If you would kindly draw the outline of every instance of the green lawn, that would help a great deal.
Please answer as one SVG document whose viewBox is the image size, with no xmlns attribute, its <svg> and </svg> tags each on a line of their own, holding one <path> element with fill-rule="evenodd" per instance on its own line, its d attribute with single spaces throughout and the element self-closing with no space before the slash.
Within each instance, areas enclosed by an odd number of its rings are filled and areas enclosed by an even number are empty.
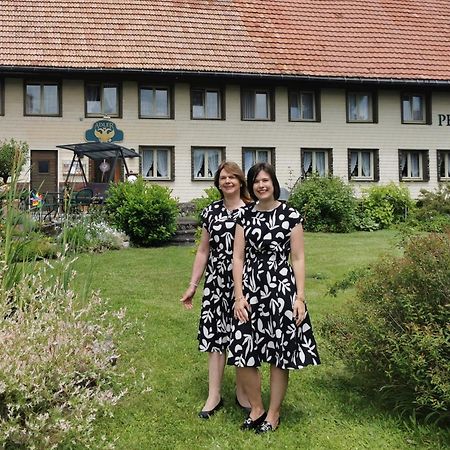
<svg viewBox="0 0 450 450">
<path fill-rule="evenodd" d="M 261 436 L 238 431 L 244 416 L 234 403 L 234 369 L 227 366 L 223 390 L 225 408 L 208 421 L 202 421 L 196 417 L 208 393 L 206 355 L 198 353 L 196 337 L 200 303 L 200 290 L 192 311 L 186 311 L 181 307 L 179 299 L 189 280 L 194 255 L 191 247 L 166 247 L 153 249 L 130 249 L 91 256 L 82 255 L 76 263 L 78 275 L 92 273 L 92 287 L 101 290 L 103 298 L 109 299 L 111 309 L 126 307 L 131 324 L 122 338 L 119 368 L 125 371 L 129 393 L 114 411 L 114 417 L 98 420 L 98 436 L 106 435 L 107 441 L 116 441 L 116 448 L 123 450 L 172 449 L 384 449 L 445 449 L 445 432 L 432 427 L 418 426 L 402 421 L 378 404 L 377 398 L 352 376 L 325 346 L 321 336 L 317 335 L 323 365 L 292 373 L 283 411 L 281 428 L 271 435 Z M 394 233 L 385 231 L 373 233 L 354 233 L 346 235 L 322 234 L 306 234 L 307 271 L 307 295 L 313 323 L 317 324 L 326 313 L 338 313 L 345 305 L 350 291 L 333 298 L 324 295 L 328 286 L 342 277 L 348 270 L 365 264 L 384 252 L 399 252 L 394 245 Z M 268 373 L 266 367 L 263 371 L 264 397 L 268 401 Z"/>
</svg>

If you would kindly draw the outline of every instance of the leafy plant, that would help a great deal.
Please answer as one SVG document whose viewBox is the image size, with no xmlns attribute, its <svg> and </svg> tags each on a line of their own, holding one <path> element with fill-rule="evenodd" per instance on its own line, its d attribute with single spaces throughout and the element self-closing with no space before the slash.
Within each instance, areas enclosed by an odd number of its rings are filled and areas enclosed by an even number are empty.
<svg viewBox="0 0 450 450">
<path fill-rule="evenodd" d="M 357 283 L 357 299 L 347 317 L 328 317 L 321 329 L 330 340 L 332 347 L 361 372 L 371 375 L 377 384 L 396 406 L 403 411 L 413 411 L 417 415 L 425 415 L 443 423 L 449 420 L 450 396 L 450 331 L 448 325 L 450 321 L 449 301 L 450 297 L 450 233 L 415 236 L 407 242 L 402 257 L 386 257 L 371 267 L 370 272 Z"/>
<path fill-rule="evenodd" d="M 10 176 L 16 171 L 20 172 L 27 159 L 29 151 L 28 144 L 12 139 L 8 141 L 3 141 L 0 145 L 0 177 L 6 185 Z"/>
<path fill-rule="evenodd" d="M 219 190 L 215 186 L 211 186 L 211 187 L 204 189 L 204 195 L 198 198 L 192 200 L 195 206 L 195 216 L 200 224 L 200 215 L 204 208 L 208 206 L 215 201 L 220 200 L 221 196 Z"/>
<path fill-rule="evenodd" d="M 146 183 L 140 176 L 137 181 L 133 183 L 125 182 L 111 185 L 108 190 L 108 196 L 105 207 L 110 222 L 119 229 L 128 235 L 133 243 L 139 246 L 150 246 L 159 245 L 171 239 L 177 228 L 178 204 L 177 200 L 171 197 L 171 190 L 159 185 Z"/>
<path fill-rule="evenodd" d="M 306 178 L 305 180 L 295 186 L 288 200 L 289 204 L 298 210 L 305 219 L 304 226 L 307 231 L 326 232 L 349 232 L 354 229 L 354 218 L 356 206 L 356 199 L 351 187 L 338 177 L 321 177 L 315 174 Z"/>
</svg>

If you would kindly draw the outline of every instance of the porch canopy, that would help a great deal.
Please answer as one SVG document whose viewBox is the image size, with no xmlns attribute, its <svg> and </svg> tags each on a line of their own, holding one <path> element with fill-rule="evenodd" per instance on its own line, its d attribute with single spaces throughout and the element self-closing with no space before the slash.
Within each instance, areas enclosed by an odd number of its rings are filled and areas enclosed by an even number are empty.
<svg viewBox="0 0 450 450">
<path fill-rule="evenodd" d="M 69 170 L 68 171 L 65 183 L 68 183 L 69 177 L 73 174 L 72 169 L 77 162 L 86 185 L 88 182 L 81 158 L 85 156 L 95 161 L 102 160 L 113 160 L 111 170 L 109 170 L 109 177 L 107 181 L 109 183 L 113 176 L 118 161 L 122 161 L 125 171 L 126 176 L 130 175 L 128 167 L 126 163 L 126 158 L 130 158 L 141 157 L 134 149 L 130 149 L 113 143 L 103 142 L 86 142 L 82 143 L 74 144 L 57 145 L 56 147 L 73 151 L 74 153 Z"/>
</svg>

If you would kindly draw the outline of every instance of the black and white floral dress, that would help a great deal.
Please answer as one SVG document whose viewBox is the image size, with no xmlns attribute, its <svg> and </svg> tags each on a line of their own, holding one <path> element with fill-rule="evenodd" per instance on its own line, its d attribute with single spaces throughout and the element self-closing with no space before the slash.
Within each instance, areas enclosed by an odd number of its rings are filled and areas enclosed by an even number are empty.
<svg viewBox="0 0 450 450">
<path fill-rule="evenodd" d="M 205 281 L 198 334 L 199 350 L 205 352 L 225 352 L 228 346 L 231 326 L 232 308 L 234 301 L 232 270 L 232 257 L 236 219 L 240 209 L 230 211 L 225 208 L 223 200 L 214 202 L 203 210 L 201 216 L 202 227 L 208 231 L 210 252 L 205 273 Z"/>
<path fill-rule="evenodd" d="M 292 229 L 303 221 L 297 211 L 282 203 L 272 211 L 257 211 L 254 206 L 243 209 L 237 222 L 243 227 L 245 239 L 245 257 L 243 279 L 243 292 L 251 306 L 250 320 L 244 324 L 233 318 L 229 345 L 228 364 L 240 367 L 259 367 L 263 361 L 272 364 L 282 369 L 299 369 L 309 365 L 316 365 L 320 363 L 308 311 L 303 322 L 297 328 L 293 314 L 293 305 L 296 293 L 296 284 L 293 270 L 289 262 L 290 250 L 290 238 Z"/>
</svg>

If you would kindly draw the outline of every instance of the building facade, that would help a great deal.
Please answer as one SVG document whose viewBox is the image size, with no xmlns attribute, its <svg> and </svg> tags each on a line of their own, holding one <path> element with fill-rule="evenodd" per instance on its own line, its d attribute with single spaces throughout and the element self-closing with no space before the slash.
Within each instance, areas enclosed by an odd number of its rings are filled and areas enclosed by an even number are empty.
<svg viewBox="0 0 450 450">
<path fill-rule="evenodd" d="M 56 146 L 90 140 L 111 141 L 136 150 L 142 157 L 129 162 L 129 168 L 149 181 L 168 186 L 182 202 L 201 195 L 211 184 L 216 167 L 224 159 L 236 161 L 246 170 L 256 161 L 269 161 L 274 165 L 282 186 L 289 190 L 295 182 L 313 172 L 336 175 L 351 183 L 357 191 L 376 184 L 403 182 L 416 197 L 422 188 L 433 189 L 450 180 L 450 68 L 450 51 L 442 61 L 437 55 L 431 72 L 428 64 L 405 70 L 395 63 L 396 54 L 387 50 L 376 74 L 367 74 L 373 62 L 364 62 L 356 51 L 353 59 L 362 67 L 352 70 L 351 47 L 335 49 L 335 72 L 330 74 L 317 63 L 306 63 L 302 70 L 272 61 L 268 71 L 263 53 L 252 51 L 252 67 L 245 68 L 245 44 L 234 34 L 229 44 L 236 47 L 236 55 L 228 54 L 220 64 L 194 52 L 196 47 L 181 46 L 176 49 L 174 68 L 155 59 L 150 67 L 136 57 L 131 68 L 120 62 L 119 54 L 111 64 L 94 51 L 88 67 L 62 56 L 68 51 L 78 52 L 75 43 L 64 44 L 64 32 L 72 28 L 67 19 L 91 2 L 72 2 L 76 8 L 45 19 L 48 25 L 58 22 L 61 41 L 56 41 L 43 30 L 35 30 L 34 50 L 28 55 L 22 46 L 14 47 L 0 55 L 0 140 L 13 138 L 28 143 L 31 151 L 30 163 L 23 172 L 23 181 L 47 191 L 60 191 L 65 180 L 81 183 L 82 179 L 76 166 L 68 176 L 72 153 Z M 281 20 L 288 11 L 278 7 L 262 16 L 254 2 L 198 2 L 197 8 L 212 21 L 215 16 L 211 4 L 219 5 L 228 15 L 216 24 L 216 37 L 232 30 L 231 19 L 244 16 L 242 7 L 251 5 L 255 21 Z M 89 181 L 102 182 L 111 166 L 109 161 L 85 164 Z M 179 26 L 178 22 L 159 40 L 158 55 L 170 55 L 172 42 Z M 184 23 L 196 24 L 198 9 L 181 0 L 166 8 L 182 7 Z M 29 10 L 26 2 L 6 2 L 38 19 L 44 7 Z M 253 46 L 263 37 L 273 53 L 272 33 L 248 37 Z M 296 51 L 285 49 L 284 63 L 297 62 L 300 57 Z M 12 25 L 19 29 L 23 16 L 7 8 L 1 14 L 15 14 Z M 430 43 L 425 40 L 416 58 L 422 61 Z M 210 41 L 202 40 L 202 53 L 214 48 Z M 110 42 L 111 54 L 126 40 Z M 156 14 L 155 2 L 146 2 L 149 14 Z M 81 20 L 83 31 L 97 33 Z M 340 13 L 354 19 L 350 8 Z M 338 37 L 337 18 L 331 28 Z M 156 50 L 142 38 L 148 52 Z M 368 28 L 373 19 L 370 15 L 363 24 Z M 367 11 L 376 3 L 380 9 L 379 2 L 367 2 Z M 298 37 L 301 30 L 295 29 L 290 39 Z M 345 53 L 347 67 L 340 68 Z M 114 179 L 124 178 L 119 169 Z M 60 2 L 50 1 L 50 6 L 56 8 Z M 181 62 L 195 55 L 195 61 Z M 280 2 L 261 2 L 269 6 Z M 393 66 L 385 70 L 386 61 Z M 30 44 L 33 36 L 25 35 Z M 4 43 L 7 34 L 0 34 Z M 423 2 L 429 6 L 437 2 Z"/>
</svg>

